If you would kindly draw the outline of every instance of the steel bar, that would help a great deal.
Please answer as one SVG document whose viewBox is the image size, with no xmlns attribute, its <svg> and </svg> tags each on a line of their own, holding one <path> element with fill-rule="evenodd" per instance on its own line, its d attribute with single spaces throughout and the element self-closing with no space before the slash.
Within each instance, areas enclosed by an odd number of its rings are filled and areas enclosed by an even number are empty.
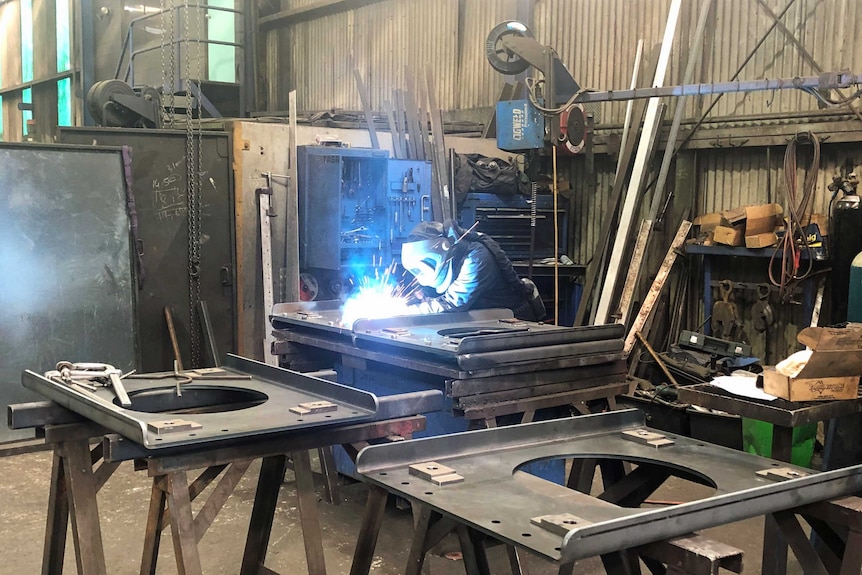
<svg viewBox="0 0 862 575">
<path fill-rule="evenodd" d="M 309 575 L 326 575 L 326 570 L 323 549 L 323 544 L 320 526 L 319 512 L 317 508 L 317 498 L 313 482 L 313 478 L 308 450 L 301 450 L 291 453 L 296 480 L 296 487 L 298 504 L 308 571 Z"/>
<path fill-rule="evenodd" d="M 695 96 L 729 93 L 795 89 L 815 90 L 854 87 L 862 83 L 862 74 L 854 74 L 842 72 L 834 72 L 816 76 L 755 80 L 689 84 L 650 88 L 638 88 L 626 90 L 584 92 L 575 99 L 575 103 L 622 101 L 660 97 Z"/>
<path fill-rule="evenodd" d="M 165 482 L 167 489 L 167 504 L 171 511 L 171 530 L 178 575 L 200 575 L 202 571 L 195 533 L 194 523 L 189 495 L 187 476 L 185 471 L 168 474 Z"/>
<path fill-rule="evenodd" d="M 96 488 L 87 440 L 66 441 L 59 449 L 64 460 L 64 467 L 69 493 L 69 507 L 72 524 L 72 529 L 78 572 L 83 575 L 106 575 L 106 570 L 98 509 L 96 502 Z"/>
<path fill-rule="evenodd" d="M 806 575 L 828 575 L 827 571 L 814 549 L 810 544 L 808 536 L 803 530 L 796 516 L 790 511 L 783 511 L 773 514 L 774 519 L 793 550 L 802 567 L 803 571 Z M 783 564 L 786 571 L 786 551 Z"/>
<path fill-rule="evenodd" d="M 601 361 L 594 365 L 566 369 L 547 371 L 536 371 L 504 377 L 468 378 L 456 380 L 447 383 L 446 392 L 453 397 L 460 397 L 519 389 L 524 387 L 541 386 L 611 375 L 625 375 L 627 366 L 623 360 L 609 361 L 606 356 L 601 356 Z"/>
<path fill-rule="evenodd" d="M 65 554 L 69 515 L 69 504 L 64 457 L 56 450 L 53 455 L 53 459 L 45 540 L 43 552 L 42 575 L 51 575 L 62 572 Z"/>
<path fill-rule="evenodd" d="M 532 410 L 555 407 L 568 404 L 590 401 L 598 399 L 605 399 L 625 393 L 628 388 L 628 382 L 622 382 L 602 386 L 515 400 L 494 403 L 464 408 L 464 416 L 468 419 L 482 419 Z"/>
<path fill-rule="evenodd" d="M 646 220 L 652 224 L 656 219 L 664 195 L 664 191 L 678 133 L 685 111 L 685 100 L 683 99 L 677 102 L 671 127 L 668 135 L 656 185 L 653 192 L 653 197 Z M 693 48 L 689 53 L 685 71 L 683 77 L 683 84 L 690 83 L 694 74 L 696 63 L 700 61 L 703 48 L 703 41 L 705 29 L 714 0 L 703 0 L 694 37 L 691 42 Z"/>
<path fill-rule="evenodd" d="M 365 448 L 358 457 L 357 469 L 368 481 L 454 518 L 501 541 L 525 547 L 545 557 L 563 563 L 684 535 L 698 530 L 847 495 L 862 489 L 862 465 L 823 473 L 791 466 L 801 477 L 785 481 L 772 481 L 756 472 L 786 464 L 666 433 L 671 446 L 659 448 L 622 438 L 622 432 L 643 430 L 644 416 L 635 409 L 510 427 L 503 427 Z M 626 509 L 516 471 L 527 462 L 569 457 L 597 457 L 614 461 L 627 460 L 656 465 L 715 486 L 714 496 L 668 508 L 654 509 Z M 408 465 L 432 460 L 455 470 L 465 481 L 445 486 L 433 486 L 409 474 Z M 561 537 L 532 524 L 530 518 L 570 510 L 584 521 Z"/>
<path fill-rule="evenodd" d="M 161 539 L 161 531 L 166 527 L 165 516 L 167 497 L 166 491 L 160 485 L 164 477 L 154 478 L 152 488 L 143 548 L 141 568 L 141 575 L 155 575 Z"/>
<path fill-rule="evenodd" d="M 261 466 L 242 564 L 240 571 L 240 575 L 257 575 L 262 567 L 266 556 L 280 488 L 286 468 L 286 456 L 281 454 L 263 458 Z"/>
<path fill-rule="evenodd" d="M 360 528 L 351 568 L 350 575 L 367 575 L 370 571 L 376 545 L 384 515 L 388 493 L 385 489 L 372 485 L 369 489 L 363 521 Z"/>
<path fill-rule="evenodd" d="M 643 128 L 639 141 L 631 176 L 622 206 L 615 236 L 609 256 L 607 272 L 597 305 L 596 316 L 596 323 L 609 323 L 611 314 L 611 304 L 616 294 L 618 278 L 623 266 L 622 261 L 635 216 L 635 212 L 640 203 L 649 163 L 657 142 L 663 114 L 663 107 L 659 97 L 654 96 L 649 99 Z M 669 61 L 681 4 L 680 0 L 673 0 L 670 6 L 663 39 L 653 82 L 654 86 L 663 86 Z"/>
</svg>

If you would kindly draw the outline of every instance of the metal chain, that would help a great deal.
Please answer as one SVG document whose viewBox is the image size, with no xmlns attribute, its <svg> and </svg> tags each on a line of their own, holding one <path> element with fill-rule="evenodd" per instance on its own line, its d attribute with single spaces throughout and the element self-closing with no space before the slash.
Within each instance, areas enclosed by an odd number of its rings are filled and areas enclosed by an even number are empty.
<svg viewBox="0 0 862 575">
<path fill-rule="evenodd" d="M 168 81 L 166 59 L 166 37 L 167 33 L 166 18 L 166 5 L 165 0 L 160 0 L 160 18 L 161 22 L 160 45 L 161 70 L 162 90 L 162 102 L 166 102 L 168 90 Z M 162 106 L 159 112 L 164 121 L 164 106 Z"/>
<path fill-rule="evenodd" d="M 169 50 L 169 66 L 168 70 L 170 85 L 169 84 L 168 122 L 171 129 L 175 129 L 175 103 L 176 81 L 176 60 L 175 55 L 176 51 L 175 18 L 175 7 L 174 0 L 169 0 L 170 4 L 168 14 Z"/>
<path fill-rule="evenodd" d="M 191 361 L 193 367 L 199 367 L 201 346 L 198 307 L 200 296 L 200 201 L 199 171 L 195 151 L 195 138 L 193 120 L 191 65 L 189 21 L 190 7 L 188 0 L 184 0 L 184 33 L 183 40 L 185 44 L 185 71 L 184 86 L 185 96 L 187 191 L 188 264 L 189 286 L 189 326 Z"/>
<path fill-rule="evenodd" d="M 198 130 L 196 174 L 197 206 L 198 211 L 196 219 L 198 228 L 196 233 L 199 239 L 201 236 L 202 224 L 201 220 L 202 204 L 202 194 L 203 160 L 202 156 L 203 142 L 203 128 L 202 99 L 203 95 L 201 85 L 203 74 L 202 63 L 204 60 L 201 41 L 204 35 L 204 29 L 203 24 L 205 16 L 201 8 L 201 4 L 200 0 L 196 0 L 196 41 L 198 96 L 196 99 L 197 109 L 197 124 Z M 200 258 L 200 241 L 197 242 L 198 254 L 198 258 Z"/>
</svg>

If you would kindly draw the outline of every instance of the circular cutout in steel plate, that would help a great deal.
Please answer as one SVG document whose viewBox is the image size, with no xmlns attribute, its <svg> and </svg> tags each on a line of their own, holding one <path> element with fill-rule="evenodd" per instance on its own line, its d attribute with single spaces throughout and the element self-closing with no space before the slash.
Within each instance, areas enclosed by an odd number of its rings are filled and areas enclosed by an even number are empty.
<svg viewBox="0 0 862 575">
<path fill-rule="evenodd" d="M 177 396 L 175 386 L 165 386 L 129 392 L 132 405 L 127 409 L 148 413 L 181 413 L 185 414 L 218 413 L 242 410 L 260 405 L 268 400 L 268 396 L 260 391 L 231 387 L 191 385 L 182 385 L 182 396 Z M 119 400 L 115 398 L 114 403 L 119 406 Z"/>
</svg>

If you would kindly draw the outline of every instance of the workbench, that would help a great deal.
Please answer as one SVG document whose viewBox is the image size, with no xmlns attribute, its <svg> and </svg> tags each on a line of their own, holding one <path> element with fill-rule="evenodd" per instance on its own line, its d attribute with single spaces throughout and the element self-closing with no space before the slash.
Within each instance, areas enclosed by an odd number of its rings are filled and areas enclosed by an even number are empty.
<svg viewBox="0 0 862 575">
<path fill-rule="evenodd" d="M 862 398 L 851 400 L 807 402 L 791 402 L 780 398 L 773 401 L 760 400 L 738 396 L 708 384 L 680 387 L 678 391 L 678 401 L 773 424 L 772 449 L 771 458 L 786 462 L 791 460 L 793 428 L 862 412 Z M 787 544 L 783 541 L 789 530 L 792 537 L 798 538 L 791 520 L 785 517 L 781 525 L 772 518 L 767 517 L 764 532 L 764 544 L 762 572 L 767 575 L 779 575 L 786 573 L 787 555 Z"/>
<path fill-rule="evenodd" d="M 326 575 L 317 505 L 308 450 L 346 444 L 351 454 L 370 442 L 409 438 L 425 428 L 425 417 L 415 414 L 440 409 L 441 394 L 431 392 L 381 398 L 376 420 L 255 436 L 250 438 L 166 449 L 155 453 L 49 401 L 8 406 L 9 426 L 14 429 L 35 428 L 54 452 L 42 569 L 44 575 L 62 574 L 68 524 L 70 519 L 79 575 L 106 575 L 106 568 L 99 511 L 96 496 L 122 462 L 133 461 L 136 470 L 143 471 L 153 480 L 140 573 L 155 573 L 162 530 L 170 525 L 178 573 L 185 575 L 201 575 L 198 544 L 254 459 L 262 460 L 243 556 L 241 574 L 275 573 L 264 566 L 280 489 L 289 457 L 296 477 L 297 498 L 309 574 Z M 219 480 L 196 516 L 192 514 L 191 503 L 215 480 Z M 197 475 L 190 482 L 190 472 L 202 469 Z"/>
<path fill-rule="evenodd" d="M 862 552 L 856 544 L 862 541 L 862 499 L 847 496 L 862 489 L 862 466 L 821 473 L 686 438 L 644 428 L 643 414 L 634 409 L 512 427 L 475 431 L 448 438 L 415 439 L 407 445 L 379 445 L 361 451 L 356 466 L 371 489 L 350 575 L 367 575 L 382 520 L 386 492 L 397 494 L 418 506 L 417 526 L 404 574 L 419 575 L 427 551 L 449 532 L 458 533 L 468 575 L 489 575 L 485 544 L 490 540 L 506 544 L 513 573 L 521 574 L 518 550 L 526 549 L 559 565 L 561 574 L 572 574 L 576 560 L 600 555 L 609 574 L 637 573 L 635 555 L 644 560 L 653 572 L 667 564 L 671 572 L 715 574 L 720 567 L 740 572 L 742 559 L 729 547 L 701 541 L 692 532 L 766 514 L 785 533 L 807 574 L 826 574 L 794 515 L 801 515 L 828 540 L 830 573 L 859 573 Z M 639 507 L 671 475 L 715 488 L 714 496 L 656 510 Z M 567 487 L 554 485 L 521 472 L 524 462 L 552 458 L 574 459 Z M 607 477 L 602 469 L 603 492 L 597 497 L 588 496 L 595 467 L 605 461 L 637 461 L 638 467 L 621 477 Z M 846 546 L 836 533 L 842 526 L 851 530 Z"/>
</svg>

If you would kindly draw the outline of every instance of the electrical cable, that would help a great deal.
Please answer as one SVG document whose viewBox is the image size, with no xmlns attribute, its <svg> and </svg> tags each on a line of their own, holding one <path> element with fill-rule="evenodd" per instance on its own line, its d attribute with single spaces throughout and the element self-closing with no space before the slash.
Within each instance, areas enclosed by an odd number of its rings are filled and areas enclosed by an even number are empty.
<svg viewBox="0 0 862 575">
<path fill-rule="evenodd" d="M 557 150 L 556 146 L 552 146 L 553 168 L 553 186 L 554 232 L 554 304 L 555 308 L 554 313 L 554 325 L 559 325 L 559 229 L 558 206 L 557 162 Z"/>
<path fill-rule="evenodd" d="M 593 90 L 586 88 L 582 88 L 570 97 L 566 103 L 559 107 L 555 108 L 547 108 L 539 104 L 536 94 L 536 85 L 540 83 L 544 83 L 544 81 L 538 81 L 534 78 L 527 77 L 524 81 L 527 91 L 528 97 L 532 105 L 541 113 L 546 116 L 555 116 L 561 114 L 570 108 L 581 94 Z"/>
<path fill-rule="evenodd" d="M 779 288 L 779 296 L 785 302 L 792 296 L 794 284 L 810 276 L 813 269 L 813 257 L 805 228 L 810 219 L 809 209 L 812 203 L 819 171 L 821 146 L 819 138 L 811 132 L 799 133 L 789 142 L 785 152 L 784 165 L 785 190 L 787 202 L 786 230 L 770 258 L 768 272 L 770 282 Z M 800 143 L 810 143 L 813 149 L 812 160 L 804 180 L 801 197 L 798 197 L 797 166 L 798 147 Z M 800 273 L 802 254 L 805 253 L 807 266 L 804 273 Z M 776 276 L 776 262 L 780 262 L 780 270 Z"/>
</svg>

